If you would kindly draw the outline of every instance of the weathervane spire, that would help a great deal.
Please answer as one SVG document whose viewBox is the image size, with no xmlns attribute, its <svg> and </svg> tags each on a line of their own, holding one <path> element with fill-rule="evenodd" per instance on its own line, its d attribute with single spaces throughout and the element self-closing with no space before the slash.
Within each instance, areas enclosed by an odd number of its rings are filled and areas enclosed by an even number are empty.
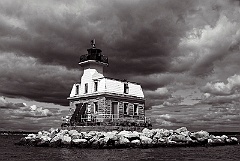
<svg viewBox="0 0 240 161">
<path fill-rule="evenodd" d="M 96 44 L 95 40 L 94 38 L 92 41 L 91 39 L 91 44 L 94 49 Z"/>
</svg>

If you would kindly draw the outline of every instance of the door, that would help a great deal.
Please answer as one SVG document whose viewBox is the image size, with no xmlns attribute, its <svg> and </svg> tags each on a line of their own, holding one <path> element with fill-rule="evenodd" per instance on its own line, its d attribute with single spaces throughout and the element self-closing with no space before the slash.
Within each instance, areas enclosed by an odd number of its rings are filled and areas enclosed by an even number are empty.
<svg viewBox="0 0 240 161">
<path fill-rule="evenodd" d="M 118 102 L 112 102 L 112 107 L 111 112 L 113 113 L 111 113 L 113 116 L 113 118 L 119 118 L 118 115 Z"/>
</svg>

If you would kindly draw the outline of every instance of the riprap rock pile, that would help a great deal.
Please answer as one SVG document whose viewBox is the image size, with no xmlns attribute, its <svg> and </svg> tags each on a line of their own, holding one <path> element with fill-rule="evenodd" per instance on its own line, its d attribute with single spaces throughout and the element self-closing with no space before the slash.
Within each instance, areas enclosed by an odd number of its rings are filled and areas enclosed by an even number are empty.
<svg viewBox="0 0 240 161">
<path fill-rule="evenodd" d="M 235 137 L 229 137 L 225 135 L 219 136 L 210 135 L 207 131 L 202 131 L 192 132 L 188 131 L 186 127 L 183 127 L 175 130 L 159 129 L 150 129 L 152 130 L 146 128 L 141 131 L 143 132 L 131 131 L 120 131 L 102 132 L 96 131 L 84 132 L 80 132 L 76 130 L 64 130 L 56 129 L 52 128 L 47 131 L 40 131 L 36 134 L 30 134 L 19 141 L 16 145 L 44 146 L 55 147 L 68 147 L 91 148 L 123 148 L 128 147 L 145 148 L 149 147 L 188 146 L 208 146 L 225 145 L 229 145 L 238 144 L 238 139 Z"/>
</svg>

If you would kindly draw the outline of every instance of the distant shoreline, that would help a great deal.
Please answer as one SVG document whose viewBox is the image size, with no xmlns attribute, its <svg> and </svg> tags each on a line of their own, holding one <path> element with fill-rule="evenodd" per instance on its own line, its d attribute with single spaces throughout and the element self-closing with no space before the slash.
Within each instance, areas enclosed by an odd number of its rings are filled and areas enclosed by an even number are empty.
<svg viewBox="0 0 240 161">
<path fill-rule="evenodd" d="M 32 133 L 32 134 L 36 134 L 39 132 L 35 131 L 0 131 L 0 135 L 26 135 Z"/>
</svg>

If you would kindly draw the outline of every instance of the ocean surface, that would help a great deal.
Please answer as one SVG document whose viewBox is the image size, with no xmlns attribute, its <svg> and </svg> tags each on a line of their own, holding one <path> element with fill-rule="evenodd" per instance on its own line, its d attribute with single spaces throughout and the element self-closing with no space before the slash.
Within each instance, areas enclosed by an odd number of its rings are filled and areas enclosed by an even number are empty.
<svg viewBox="0 0 240 161">
<path fill-rule="evenodd" d="M 199 160 L 203 161 L 216 160 L 240 160 L 240 145 L 217 146 L 215 147 L 176 147 L 158 148 L 140 149 L 136 148 L 136 149 L 131 148 L 127 149 L 89 149 L 67 148 L 54 148 L 21 146 L 13 145 L 24 135 L 0 135 L 0 160 L 7 161 L 7 160 L 20 161 L 42 161 L 55 160 L 62 161 L 101 161 L 140 161 L 175 160 Z"/>
</svg>

